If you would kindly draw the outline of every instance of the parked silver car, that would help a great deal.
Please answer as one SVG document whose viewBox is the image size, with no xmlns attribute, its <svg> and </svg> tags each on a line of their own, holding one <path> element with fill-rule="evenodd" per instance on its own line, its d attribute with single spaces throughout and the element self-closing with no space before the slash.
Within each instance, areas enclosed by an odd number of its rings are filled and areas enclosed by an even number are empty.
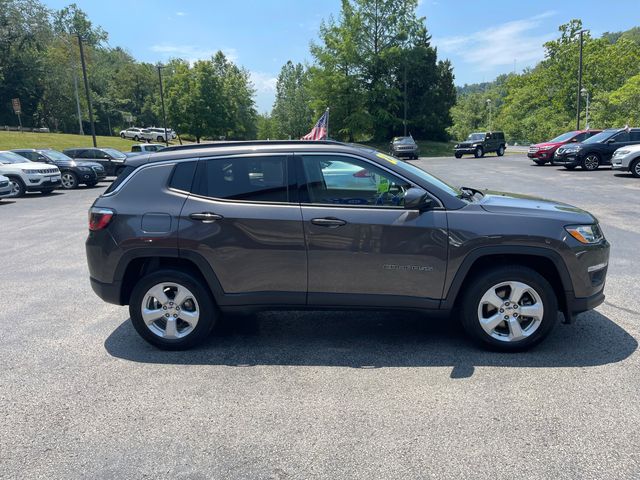
<svg viewBox="0 0 640 480">
<path fill-rule="evenodd" d="M 630 145 L 619 148 L 614 152 L 611 160 L 613 169 L 628 171 L 636 178 L 640 178 L 640 144 L 638 145 Z"/>
</svg>

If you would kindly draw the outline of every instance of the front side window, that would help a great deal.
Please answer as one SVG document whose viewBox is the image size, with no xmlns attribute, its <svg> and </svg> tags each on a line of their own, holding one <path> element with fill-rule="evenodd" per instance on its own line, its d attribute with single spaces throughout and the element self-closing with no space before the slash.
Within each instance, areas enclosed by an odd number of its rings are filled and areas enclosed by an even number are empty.
<svg viewBox="0 0 640 480">
<path fill-rule="evenodd" d="M 323 155 L 308 155 L 302 157 L 302 164 L 305 177 L 308 202 L 315 204 L 361 206 L 402 207 L 405 192 L 410 188 L 410 184 L 384 170 L 364 161 L 352 157 Z"/>
<path fill-rule="evenodd" d="M 289 198 L 287 156 L 261 156 L 259 157 L 238 157 L 219 159 L 203 160 L 199 162 L 194 188 L 194 193 L 208 197 L 230 200 L 235 200 L 265 202 L 288 202 Z"/>
</svg>

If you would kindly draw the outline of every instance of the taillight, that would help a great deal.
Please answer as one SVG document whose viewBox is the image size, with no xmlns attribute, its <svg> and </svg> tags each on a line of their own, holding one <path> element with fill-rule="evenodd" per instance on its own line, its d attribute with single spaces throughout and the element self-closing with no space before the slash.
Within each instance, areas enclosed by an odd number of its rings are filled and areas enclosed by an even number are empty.
<svg viewBox="0 0 640 480">
<path fill-rule="evenodd" d="M 370 178 L 372 177 L 372 173 L 365 169 L 363 169 L 353 174 L 353 177 L 362 178 Z"/>
<path fill-rule="evenodd" d="M 114 211 L 106 208 L 100 208 L 92 207 L 89 211 L 89 231 L 95 231 L 102 230 L 109 224 L 115 213 Z"/>
</svg>

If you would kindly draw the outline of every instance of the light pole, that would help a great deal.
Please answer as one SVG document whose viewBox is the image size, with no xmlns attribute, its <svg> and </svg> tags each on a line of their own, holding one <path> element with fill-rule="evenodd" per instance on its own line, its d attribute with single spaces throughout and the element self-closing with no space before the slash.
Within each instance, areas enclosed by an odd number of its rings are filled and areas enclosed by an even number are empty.
<svg viewBox="0 0 640 480">
<path fill-rule="evenodd" d="M 487 99 L 486 102 L 488 110 L 488 129 L 491 130 L 491 112 L 491 99 Z"/>
<path fill-rule="evenodd" d="M 160 93 L 161 97 L 162 112 L 163 116 L 164 136 L 165 142 L 167 147 L 169 146 L 169 142 L 168 137 L 166 123 L 166 116 L 164 100 L 163 91 L 162 76 L 161 72 L 164 67 L 162 64 L 158 63 L 157 65 L 159 80 Z"/>
<path fill-rule="evenodd" d="M 95 130 L 95 125 L 93 117 L 92 102 L 89 87 L 83 48 L 82 37 L 80 33 L 77 34 L 82 67 L 84 83 L 88 106 L 89 116 L 91 127 L 93 146 L 97 147 L 96 135 Z"/>
<path fill-rule="evenodd" d="M 580 118 L 582 82 L 583 58 L 583 33 L 590 31 L 584 29 L 575 33 L 579 35 L 579 57 L 578 80 L 577 96 L 576 117 L 576 130 L 580 130 Z"/>
<path fill-rule="evenodd" d="M 589 130 L 589 93 L 586 88 L 582 88 L 580 93 L 586 96 L 586 109 L 585 128 Z"/>
</svg>

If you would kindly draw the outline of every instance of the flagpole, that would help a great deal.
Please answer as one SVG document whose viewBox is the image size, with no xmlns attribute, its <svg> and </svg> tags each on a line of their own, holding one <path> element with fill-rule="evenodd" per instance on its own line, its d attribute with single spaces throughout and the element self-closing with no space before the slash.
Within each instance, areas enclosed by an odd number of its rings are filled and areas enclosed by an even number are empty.
<svg viewBox="0 0 640 480">
<path fill-rule="evenodd" d="M 326 108 L 327 118 L 326 136 L 326 140 L 329 140 L 329 107 Z"/>
</svg>

